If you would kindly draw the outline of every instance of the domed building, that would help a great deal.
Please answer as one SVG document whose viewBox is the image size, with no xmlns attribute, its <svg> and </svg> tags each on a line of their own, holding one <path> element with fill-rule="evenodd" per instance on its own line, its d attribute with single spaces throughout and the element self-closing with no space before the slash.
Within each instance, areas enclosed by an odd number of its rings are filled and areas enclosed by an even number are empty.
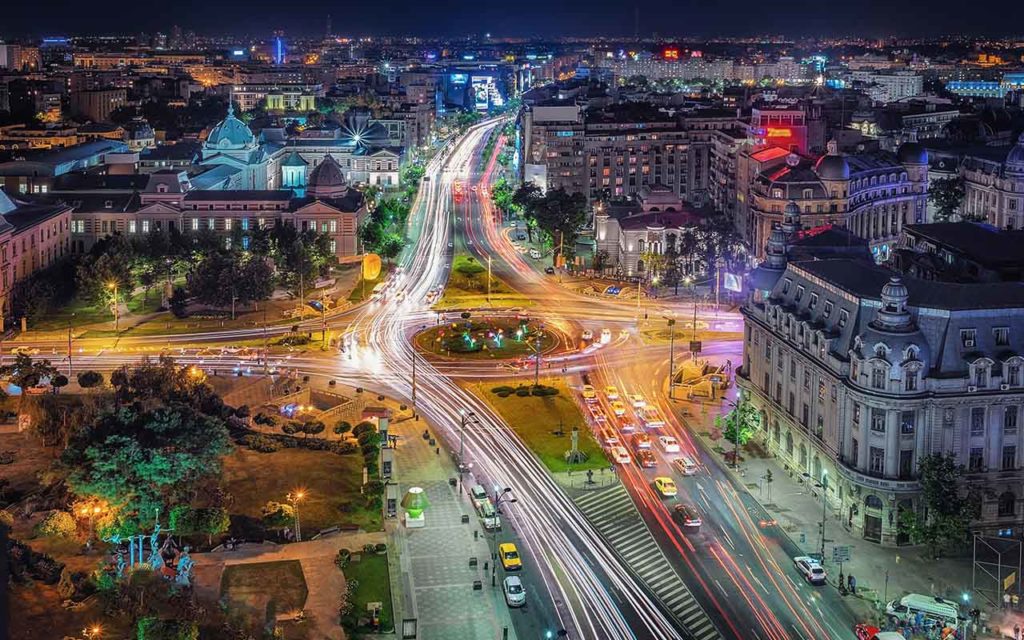
<svg viewBox="0 0 1024 640">
<path fill-rule="evenodd" d="M 229 105 L 226 117 L 211 129 L 202 146 L 200 164 L 213 167 L 205 173 L 199 184 L 201 188 L 242 189 L 276 189 L 280 183 L 273 172 L 268 172 L 269 159 L 261 145 L 257 144 L 256 139 L 250 128 L 234 115 L 234 107 Z"/>
<path fill-rule="evenodd" d="M 763 168 L 753 179 L 748 195 L 750 229 L 746 230 L 752 246 L 759 250 L 758 258 L 764 258 L 763 248 L 773 226 L 785 223 L 787 210 L 795 208 L 799 215 L 801 229 L 810 229 L 825 226 L 846 228 L 855 235 L 867 241 L 878 262 L 884 261 L 895 245 L 903 225 L 924 221 L 927 203 L 927 153 L 917 142 L 907 142 L 897 153 L 879 152 L 864 153 L 848 156 L 841 154 L 835 141 L 829 141 L 826 154 L 814 160 L 794 153 L 759 154 L 766 159 L 758 164 Z"/>
<path fill-rule="evenodd" d="M 1019 230 L 1024 228 L 1024 133 L 1012 147 L 988 147 L 971 151 L 964 157 L 959 174 L 964 180 L 964 198 L 961 212 L 972 219 L 983 220 L 999 228 Z"/>
<path fill-rule="evenodd" d="M 780 224 L 775 226 L 767 243 L 767 260 L 756 270 L 760 291 L 752 291 L 742 309 L 746 328 L 743 361 L 736 374 L 737 385 L 759 414 L 757 440 L 773 455 L 780 475 L 805 476 L 825 491 L 827 508 L 846 530 L 867 541 L 889 546 L 913 543 L 899 525 L 903 512 L 923 513 L 928 506 L 920 482 L 921 463 L 927 456 L 952 454 L 965 470 L 963 482 L 978 490 L 981 512 L 971 529 L 990 535 L 1024 534 L 1024 415 L 1024 282 L 957 284 L 906 277 L 866 259 L 795 259 L 781 251 L 787 240 Z M 919 163 L 927 158 L 911 147 L 902 159 Z"/>
</svg>

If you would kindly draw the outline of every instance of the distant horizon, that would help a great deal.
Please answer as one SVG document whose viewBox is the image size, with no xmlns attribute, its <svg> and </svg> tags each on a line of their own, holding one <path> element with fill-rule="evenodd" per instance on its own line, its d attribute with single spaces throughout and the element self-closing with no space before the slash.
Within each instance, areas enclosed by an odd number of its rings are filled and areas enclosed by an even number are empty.
<svg viewBox="0 0 1024 640">
<path fill-rule="evenodd" d="M 21 0 L 6 10 L 1 36 L 10 37 L 133 35 L 139 33 L 169 33 L 173 24 L 206 37 L 261 37 L 279 28 L 299 39 L 325 34 L 329 13 L 335 34 L 372 37 L 481 38 L 489 31 L 496 38 L 552 39 L 557 38 L 632 38 L 637 29 L 641 38 L 754 38 L 768 36 L 794 38 L 947 38 L 966 37 L 1023 39 L 1024 5 L 1016 0 L 995 0 L 982 11 L 965 11 L 967 6 L 947 0 L 889 3 L 882 0 L 848 0 L 844 3 L 795 2 L 769 8 L 753 0 L 740 0 L 706 7 L 694 0 L 672 0 L 660 3 L 643 0 L 632 3 L 616 3 L 609 0 L 564 0 L 558 3 L 524 0 L 512 5 L 450 0 L 426 8 L 414 0 L 392 0 L 382 12 L 366 11 L 366 5 L 342 4 L 318 0 L 302 0 L 283 9 L 280 4 L 257 0 L 245 5 L 220 3 L 203 6 L 203 10 L 182 13 L 169 6 L 134 3 L 127 0 L 107 0 L 101 13 L 71 0 L 52 0 L 43 7 Z"/>
</svg>

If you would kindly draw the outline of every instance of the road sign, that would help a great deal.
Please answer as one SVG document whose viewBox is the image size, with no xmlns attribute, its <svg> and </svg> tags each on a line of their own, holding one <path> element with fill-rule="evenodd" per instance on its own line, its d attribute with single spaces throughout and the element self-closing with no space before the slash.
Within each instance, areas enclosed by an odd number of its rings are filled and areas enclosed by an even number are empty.
<svg viewBox="0 0 1024 640">
<path fill-rule="evenodd" d="M 1016 580 L 1016 572 L 1012 572 L 1003 579 L 1003 587 L 1004 591 L 1008 591 L 1015 584 Z"/>
<path fill-rule="evenodd" d="M 850 546 L 846 545 L 837 545 L 832 548 L 832 559 L 833 563 L 850 562 Z"/>
<path fill-rule="evenodd" d="M 689 342 L 689 350 L 694 353 L 700 353 L 702 349 L 702 342 L 697 340 L 693 340 Z"/>
</svg>

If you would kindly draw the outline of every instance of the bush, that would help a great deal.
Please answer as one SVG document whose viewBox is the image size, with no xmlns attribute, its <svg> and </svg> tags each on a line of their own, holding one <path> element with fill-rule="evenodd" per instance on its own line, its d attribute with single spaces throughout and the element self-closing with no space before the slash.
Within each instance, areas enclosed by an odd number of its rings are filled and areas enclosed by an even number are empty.
<svg viewBox="0 0 1024 640">
<path fill-rule="evenodd" d="M 372 543 L 368 543 L 363 546 L 363 552 L 367 554 L 371 554 L 375 553 L 376 544 Z"/>
<path fill-rule="evenodd" d="M 81 372 L 77 375 L 77 380 L 80 387 L 85 388 L 92 388 L 103 385 L 104 379 L 102 374 L 96 371 L 89 370 Z"/>
<path fill-rule="evenodd" d="M 15 461 L 16 455 L 14 451 L 2 451 L 0 454 L 0 465 L 6 465 L 11 464 Z"/>
<path fill-rule="evenodd" d="M 37 533 L 43 536 L 62 538 L 73 538 L 77 531 L 77 524 L 74 518 L 70 513 L 63 511 L 56 510 L 49 513 L 44 520 L 37 525 Z"/>
<path fill-rule="evenodd" d="M 271 527 L 278 527 L 290 525 L 294 522 L 294 510 L 292 506 L 284 503 L 279 503 L 275 501 L 268 501 L 261 510 L 261 518 L 265 525 Z"/>
<path fill-rule="evenodd" d="M 12 513 L 6 509 L 2 509 L 0 512 L 0 525 L 5 526 L 9 528 L 13 527 L 14 521 L 14 517 Z"/>
<path fill-rule="evenodd" d="M 357 448 L 355 444 L 350 442 L 334 442 L 329 444 L 329 450 L 339 455 L 348 455 L 354 453 Z"/>
<path fill-rule="evenodd" d="M 273 439 L 263 435 L 257 434 L 250 434 L 242 437 L 242 443 L 251 450 L 263 453 L 272 453 L 281 450 L 281 444 Z"/>
<path fill-rule="evenodd" d="M 512 387 L 504 385 L 496 387 L 491 389 L 492 392 L 499 395 L 503 394 L 507 395 L 515 390 Z"/>
<path fill-rule="evenodd" d="M 356 425 L 352 430 L 353 435 L 358 438 L 362 441 L 362 437 L 364 433 L 370 433 L 375 432 L 376 428 L 374 424 L 368 421 L 364 421 Z"/>
<path fill-rule="evenodd" d="M 341 435 L 349 432 L 352 430 L 352 426 L 349 422 L 342 420 L 337 423 L 333 429 L 333 432 L 338 435 Z"/>
<path fill-rule="evenodd" d="M 382 555 L 386 554 L 387 550 L 387 545 L 384 543 L 379 543 L 375 545 L 375 551 L 378 555 Z"/>
<path fill-rule="evenodd" d="M 335 558 L 335 564 L 340 570 L 344 570 L 348 565 L 350 561 L 351 557 L 351 552 L 346 548 L 341 548 L 338 552 Z"/>
<path fill-rule="evenodd" d="M 512 393 L 511 389 L 510 391 L 505 391 L 497 392 L 498 397 L 505 398 L 509 397 Z"/>
<path fill-rule="evenodd" d="M 539 396 L 541 397 L 558 395 L 559 392 L 557 388 L 543 385 L 537 385 L 532 388 L 531 392 L 533 396 Z"/>
<path fill-rule="evenodd" d="M 289 346 L 301 346 L 308 345 L 311 341 L 310 336 L 303 334 L 295 335 L 286 336 L 277 341 L 278 345 Z"/>
<path fill-rule="evenodd" d="M 519 387 L 515 392 L 518 397 L 526 397 L 530 396 L 530 389 L 526 387 Z"/>
<path fill-rule="evenodd" d="M 254 422 L 259 425 L 270 426 L 275 426 L 278 421 L 275 415 L 259 412 L 253 419 Z"/>
</svg>

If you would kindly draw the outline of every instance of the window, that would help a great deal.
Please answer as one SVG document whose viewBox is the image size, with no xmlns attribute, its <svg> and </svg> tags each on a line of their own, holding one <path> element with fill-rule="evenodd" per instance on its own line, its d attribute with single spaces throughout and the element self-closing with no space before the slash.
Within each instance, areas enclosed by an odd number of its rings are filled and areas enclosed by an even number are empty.
<svg viewBox="0 0 1024 640">
<path fill-rule="evenodd" d="M 1006 383 L 1012 386 L 1020 386 L 1020 365 L 1016 364 L 1006 366 L 1007 368 Z"/>
<path fill-rule="evenodd" d="M 817 293 L 812 293 L 809 300 L 808 309 L 813 311 L 817 305 L 819 297 Z"/>
<path fill-rule="evenodd" d="M 137 229 L 137 222 L 133 220 L 132 220 L 128 222 L 128 233 L 132 234 L 136 233 Z"/>
<path fill-rule="evenodd" d="M 1001 469 L 1006 470 L 1013 470 L 1016 466 L 1016 445 L 1007 445 L 1002 448 Z"/>
<path fill-rule="evenodd" d="M 816 418 L 815 435 L 819 440 L 823 438 L 824 423 L 823 416 L 819 414 Z"/>
<path fill-rule="evenodd" d="M 243 250 L 248 250 L 250 246 L 250 237 L 248 236 L 243 236 L 242 239 L 242 246 Z"/>
<path fill-rule="evenodd" d="M 975 437 L 984 436 L 985 428 L 985 411 L 984 407 L 972 407 L 970 415 L 970 435 Z"/>
<path fill-rule="evenodd" d="M 868 471 L 872 474 L 880 475 L 884 473 L 884 449 L 877 447 L 869 447 L 869 466 Z"/>
<path fill-rule="evenodd" d="M 320 227 L 321 234 L 322 233 L 327 233 L 328 227 L 328 225 L 326 221 L 322 221 Z"/>
<path fill-rule="evenodd" d="M 1003 431 L 1005 435 L 1014 435 L 1017 433 L 1018 423 L 1018 406 L 1008 406 L 1004 408 Z"/>
<path fill-rule="evenodd" d="M 795 359 L 790 359 L 789 375 L 790 379 L 795 381 L 797 372 L 797 365 Z"/>
<path fill-rule="evenodd" d="M 148 220 L 143 220 L 142 223 L 142 232 L 145 233 L 149 233 L 150 231 L 150 221 Z"/>
<path fill-rule="evenodd" d="M 788 294 L 790 288 L 792 283 L 792 279 L 786 278 L 783 283 L 782 293 L 784 294 Z"/>
<path fill-rule="evenodd" d="M 903 435 L 913 435 L 915 431 L 916 412 L 912 411 L 902 411 L 900 417 L 901 430 L 899 431 Z"/>
<path fill-rule="evenodd" d="M 216 219 L 211 217 L 207 219 L 207 228 L 210 230 L 215 230 L 216 226 Z"/>
<path fill-rule="evenodd" d="M 803 376 L 803 386 L 806 390 L 810 388 L 811 380 L 811 376 L 809 371 L 805 370 Z"/>
<path fill-rule="evenodd" d="M 823 317 L 827 319 L 831 315 L 834 305 L 831 301 L 826 301 L 826 302 L 823 308 Z"/>
<path fill-rule="evenodd" d="M 905 370 L 905 390 L 909 392 L 918 391 L 918 376 L 916 371 L 907 369 L 909 370 Z"/>
<path fill-rule="evenodd" d="M 790 392 L 788 396 L 788 411 L 790 415 L 795 415 L 795 396 L 793 392 Z"/>
<path fill-rule="evenodd" d="M 853 413 L 852 420 L 855 425 L 859 425 L 860 421 L 861 413 L 861 407 L 858 403 L 854 403 L 853 408 Z"/>
<path fill-rule="evenodd" d="M 191 221 L 191 229 L 196 232 L 199 228 L 199 218 L 192 218 Z"/>
<path fill-rule="evenodd" d="M 265 228 L 266 223 L 265 218 L 258 218 L 257 221 L 257 226 L 260 230 L 261 229 Z"/>
<path fill-rule="evenodd" d="M 840 310 L 839 318 L 838 323 L 838 328 L 843 329 L 846 325 L 850 316 L 846 310 Z"/>
<path fill-rule="evenodd" d="M 997 346 L 1009 346 L 1009 327 L 997 327 L 993 329 L 993 337 Z"/>
<path fill-rule="evenodd" d="M 809 405 L 806 403 L 802 403 L 802 424 L 806 427 L 809 423 L 810 414 L 809 409 Z"/>
<path fill-rule="evenodd" d="M 1009 517 L 1015 515 L 1016 497 L 1010 490 L 1000 495 L 998 499 L 998 516 L 1003 517 Z"/>
<path fill-rule="evenodd" d="M 336 233 L 338 225 L 337 224 L 337 220 L 331 220 L 329 224 L 330 233 Z"/>
<path fill-rule="evenodd" d="M 875 408 L 870 409 L 871 420 L 870 425 L 870 429 L 875 432 L 884 433 L 886 429 L 885 419 L 886 415 L 884 410 Z"/>
<path fill-rule="evenodd" d="M 225 231 L 231 231 L 232 229 L 233 219 L 229 218 L 226 218 L 224 222 L 225 222 L 225 226 L 224 227 Z"/>
<path fill-rule="evenodd" d="M 851 462 L 855 465 L 857 464 L 859 456 L 859 443 L 857 439 L 853 437 L 852 441 L 851 454 Z"/>
<path fill-rule="evenodd" d="M 805 290 L 805 286 L 799 285 L 797 289 L 795 296 L 795 302 L 800 302 L 804 294 Z"/>
<path fill-rule="evenodd" d="M 329 241 L 330 250 L 333 254 L 337 252 L 337 241 L 333 239 Z"/>
<path fill-rule="evenodd" d="M 241 219 L 241 227 L 243 231 L 248 231 L 250 227 L 250 219 L 247 217 Z"/>
<path fill-rule="evenodd" d="M 819 402 L 824 402 L 825 398 L 825 384 L 823 381 L 819 381 L 817 388 L 817 396 Z"/>
<path fill-rule="evenodd" d="M 966 348 L 973 348 L 976 344 L 976 329 L 960 329 L 960 335 L 962 346 Z"/>
<path fill-rule="evenodd" d="M 978 471 L 982 469 L 984 464 L 983 447 L 973 447 L 969 450 L 968 465 L 968 471 Z"/>
<path fill-rule="evenodd" d="M 912 478 L 913 464 L 913 450 L 901 450 L 900 453 L 898 474 L 900 479 L 906 480 Z"/>
<path fill-rule="evenodd" d="M 876 364 L 872 367 L 871 376 L 871 387 L 875 389 L 885 389 L 885 369 L 881 366 Z"/>
<path fill-rule="evenodd" d="M 979 364 L 974 367 L 974 371 L 973 384 L 979 388 L 985 388 L 988 384 L 988 367 L 984 364 Z"/>
</svg>

